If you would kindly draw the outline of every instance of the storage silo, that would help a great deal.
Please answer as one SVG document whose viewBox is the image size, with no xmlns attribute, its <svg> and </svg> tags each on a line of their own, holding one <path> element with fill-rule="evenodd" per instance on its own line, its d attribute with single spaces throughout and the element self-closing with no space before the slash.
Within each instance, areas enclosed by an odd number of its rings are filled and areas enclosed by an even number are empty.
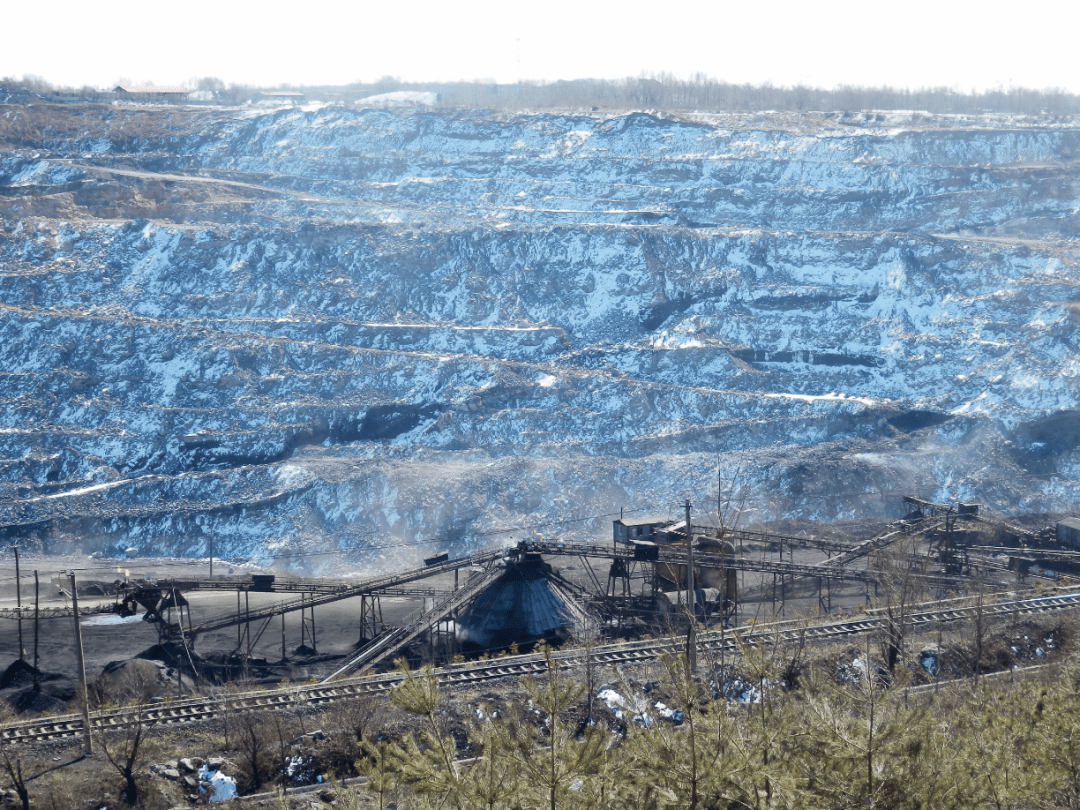
<svg viewBox="0 0 1080 810">
<path fill-rule="evenodd" d="M 538 554 L 524 554 L 519 559 L 507 561 L 505 572 L 476 597 L 459 615 L 457 623 L 457 639 L 462 646 L 483 649 L 505 649 L 515 642 L 521 646 L 533 643 L 543 638 L 562 640 L 569 635 L 564 629 L 573 620 L 566 606 L 550 587 L 547 577 L 551 569 Z"/>
</svg>

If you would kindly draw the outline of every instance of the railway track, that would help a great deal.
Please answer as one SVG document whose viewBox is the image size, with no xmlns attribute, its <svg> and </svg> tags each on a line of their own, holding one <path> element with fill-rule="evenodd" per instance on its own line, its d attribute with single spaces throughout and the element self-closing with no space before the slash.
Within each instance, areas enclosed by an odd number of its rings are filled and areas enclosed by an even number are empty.
<svg viewBox="0 0 1080 810">
<path fill-rule="evenodd" d="M 346 698 L 388 691 L 402 679 L 397 672 L 327 683 L 248 692 L 221 691 L 218 695 L 153 704 L 149 706 L 91 713 L 91 731 L 99 733 L 127 726 L 139 721 L 169 724 L 209 720 L 224 713 L 280 709 L 298 706 L 315 706 Z M 810 624 L 796 621 L 772 622 L 732 629 L 701 632 L 698 637 L 699 648 L 703 653 L 736 652 L 739 638 L 745 643 L 820 643 L 873 632 L 885 626 L 888 619 L 880 609 L 861 616 Z M 926 602 L 906 617 L 907 625 L 914 628 L 928 628 L 973 618 L 980 609 L 985 620 L 1042 614 L 1080 608 L 1080 591 L 1066 591 L 1030 597 L 998 600 L 977 605 L 963 599 Z M 543 673 L 548 669 L 545 658 L 537 654 L 500 657 L 492 660 L 468 662 L 438 669 L 440 681 L 445 687 L 472 684 L 489 680 Z M 663 654 L 683 650 L 684 637 L 596 645 L 590 653 L 595 665 L 634 664 L 652 660 Z M 73 714 L 13 723 L 0 733 L 3 742 L 28 743 L 74 737 L 83 734 L 82 716 Z M 557 651 L 553 658 L 561 663 L 575 663 L 585 654 L 580 650 Z"/>
</svg>

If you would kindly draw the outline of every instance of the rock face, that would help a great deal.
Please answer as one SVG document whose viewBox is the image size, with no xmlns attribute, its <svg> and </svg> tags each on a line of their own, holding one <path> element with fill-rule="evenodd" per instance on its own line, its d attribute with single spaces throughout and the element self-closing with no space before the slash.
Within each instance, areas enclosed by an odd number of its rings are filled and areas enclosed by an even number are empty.
<svg viewBox="0 0 1080 810">
<path fill-rule="evenodd" d="M 304 554 L 313 567 L 410 565 L 433 552 L 507 543 L 533 529 L 603 539 L 620 507 L 672 512 L 688 497 L 705 523 L 721 504 L 762 516 L 893 516 L 902 492 L 940 500 L 974 499 L 999 510 L 1072 509 L 1080 470 L 1077 229 L 1080 200 L 1080 121 L 881 115 L 525 115 L 320 108 L 263 112 L 7 104 L 1 131 L 0 520 L 9 537 L 44 549 L 206 555 L 212 533 L 218 556 Z"/>
</svg>

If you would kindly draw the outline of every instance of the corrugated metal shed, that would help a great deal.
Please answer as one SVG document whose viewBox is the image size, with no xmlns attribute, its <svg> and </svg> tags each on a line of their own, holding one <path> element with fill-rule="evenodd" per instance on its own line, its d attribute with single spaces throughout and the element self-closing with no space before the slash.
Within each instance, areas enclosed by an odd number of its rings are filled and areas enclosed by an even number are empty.
<svg viewBox="0 0 1080 810">
<path fill-rule="evenodd" d="M 459 616 L 457 628 L 459 642 L 485 648 L 509 647 L 511 643 L 530 643 L 560 630 L 572 620 L 569 610 L 550 587 L 547 578 L 549 567 L 538 554 L 527 554 L 522 560 L 508 562 L 506 571 L 474 600 Z"/>
<path fill-rule="evenodd" d="M 1080 548 L 1080 518 L 1068 518 L 1060 521 L 1056 525 L 1056 535 L 1059 542 L 1072 548 Z"/>
<path fill-rule="evenodd" d="M 621 518 L 613 522 L 613 538 L 615 543 L 627 543 L 637 540 L 651 540 L 656 527 L 668 526 L 672 522 L 669 517 L 658 515 L 627 518 Z"/>
</svg>

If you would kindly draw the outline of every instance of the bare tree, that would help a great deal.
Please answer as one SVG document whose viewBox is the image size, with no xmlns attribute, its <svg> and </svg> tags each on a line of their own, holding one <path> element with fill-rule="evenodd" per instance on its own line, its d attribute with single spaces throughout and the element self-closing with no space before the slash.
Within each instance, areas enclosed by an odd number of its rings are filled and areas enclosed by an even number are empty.
<svg viewBox="0 0 1080 810">
<path fill-rule="evenodd" d="M 291 735 L 288 720 L 288 715 L 282 712 L 269 712 L 266 718 L 269 729 L 273 734 L 273 741 L 277 747 L 277 767 L 281 776 L 281 785 L 280 789 L 283 796 L 287 793 L 289 778 L 289 739 Z"/>
<path fill-rule="evenodd" d="M 272 752 L 275 739 L 275 732 L 267 713 L 260 711 L 238 712 L 234 720 L 234 746 L 240 756 L 240 764 L 249 788 L 256 791 L 269 779 L 272 769 Z"/>
<path fill-rule="evenodd" d="M 148 718 L 144 707 L 139 705 L 126 726 L 116 732 L 102 735 L 100 743 L 107 759 L 125 782 L 119 797 L 128 805 L 137 806 L 139 802 L 139 789 L 137 775 L 141 773 L 146 764 L 151 753 L 147 743 L 157 722 Z"/>
<path fill-rule="evenodd" d="M 894 673 L 904 650 L 908 618 L 912 605 L 922 594 L 922 585 L 918 573 L 913 567 L 912 541 L 906 537 L 877 552 L 872 560 L 872 569 L 877 576 L 878 586 L 883 593 L 885 624 L 881 639 L 882 655 L 890 673 Z"/>
<path fill-rule="evenodd" d="M 385 696 L 368 693 L 361 693 L 351 697 L 331 703 L 328 713 L 328 722 L 324 720 L 330 742 L 327 754 L 330 760 L 329 764 L 340 776 L 353 769 L 359 746 L 373 739 L 383 727 L 386 715 Z"/>
<path fill-rule="evenodd" d="M 29 780 L 25 772 L 21 754 L 12 742 L 7 741 L 0 737 L 0 768 L 18 796 L 23 810 L 30 810 L 28 783 Z M 6 702 L 0 702 L 0 730 L 6 728 L 14 719 L 14 712 Z"/>
<path fill-rule="evenodd" d="M 976 597 L 973 617 L 974 647 L 973 677 L 975 686 L 978 685 L 983 655 L 983 651 L 987 629 L 987 621 L 983 591 L 980 589 Z"/>
<path fill-rule="evenodd" d="M 88 685 L 88 690 L 91 707 L 95 709 L 111 706 L 134 705 L 142 705 L 163 693 L 164 687 L 160 672 L 153 662 L 139 659 L 134 659 L 111 671 L 104 672 Z"/>
<path fill-rule="evenodd" d="M 583 668 L 584 701 L 585 711 L 581 723 L 582 729 L 593 722 L 593 704 L 598 693 L 601 672 L 600 667 L 596 659 L 596 627 L 587 624 L 582 631 L 582 646 L 584 651 Z"/>
</svg>

